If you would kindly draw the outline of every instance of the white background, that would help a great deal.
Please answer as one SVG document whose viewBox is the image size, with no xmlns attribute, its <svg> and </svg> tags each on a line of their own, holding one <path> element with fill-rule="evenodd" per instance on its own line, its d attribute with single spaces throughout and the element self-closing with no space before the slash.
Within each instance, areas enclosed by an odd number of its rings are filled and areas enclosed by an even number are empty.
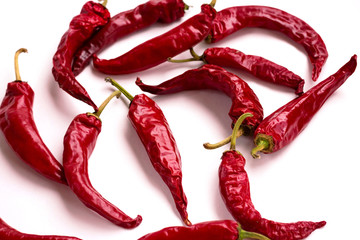
<svg viewBox="0 0 360 240">
<path fill-rule="evenodd" d="M 50 181 L 37 174 L 17 157 L 0 133 L 0 217 L 16 229 L 26 233 L 67 235 L 89 240 L 137 239 L 146 234 L 170 226 L 182 225 L 169 191 L 152 167 L 143 146 L 127 118 L 128 101 L 122 98 L 111 102 L 102 114 L 103 128 L 89 162 L 89 175 L 94 186 L 100 193 L 130 216 L 142 215 L 144 221 L 136 229 L 129 230 L 118 227 L 86 208 L 67 187 Z M 295 141 L 277 153 L 264 155 L 258 160 L 253 159 L 249 153 L 253 145 L 251 137 L 241 137 L 237 143 L 237 149 L 243 153 L 247 160 L 246 168 L 250 181 L 252 198 L 255 206 L 265 218 L 285 222 L 304 220 L 327 220 L 327 226 L 312 233 L 308 239 L 352 239 L 358 235 L 360 210 L 359 177 L 360 158 L 356 149 L 359 136 L 360 73 L 358 69 L 339 90 L 332 96 Z M 77 15 L 85 1 L 47 1 L 43 0 L 33 1 L 17 0 L 4 2 L 1 7 L 0 82 L 0 96 L 4 96 L 8 82 L 14 80 L 13 56 L 16 50 L 22 47 L 29 49 L 29 53 L 20 55 L 19 60 L 22 79 L 29 82 L 35 92 L 34 117 L 43 140 L 58 159 L 62 161 L 62 139 L 71 120 L 78 114 L 93 110 L 89 106 L 71 97 L 58 88 L 51 73 L 52 57 L 64 32 L 73 16 Z M 151 96 L 163 110 L 171 127 L 182 157 L 183 171 L 183 186 L 188 199 L 189 219 L 194 223 L 205 221 L 232 218 L 226 209 L 219 194 L 217 172 L 222 152 L 229 147 L 209 151 L 204 149 L 201 143 L 217 141 L 229 135 L 231 122 L 227 114 L 231 104 L 230 99 L 222 93 L 214 91 L 194 91 L 165 96 Z M 219 10 L 235 5 L 265 5 L 280 8 L 304 20 L 320 34 L 327 45 L 329 56 L 318 81 L 322 80 L 334 73 L 355 54 L 360 54 L 360 0 L 328 1 L 323 0 L 279 1 L 262 0 L 252 1 L 219 0 L 215 7 Z M 284 66 L 306 79 L 305 91 L 315 85 L 311 80 L 311 66 L 306 53 L 300 46 L 279 33 L 260 29 L 245 29 L 218 43 L 210 45 L 202 43 L 194 48 L 200 54 L 209 46 L 228 46 L 250 54 L 259 55 Z M 123 39 L 99 54 L 99 58 L 114 58 L 146 40 L 165 32 L 199 12 L 202 1 L 186 0 L 187 4 L 193 6 L 180 21 L 168 25 L 158 24 Z M 134 95 L 141 92 L 134 82 L 138 75 L 146 84 L 157 84 L 180 74 L 189 69 L 201 66 L 200 62 L 179 65 L 167 63 L 139 73 L 113 77 Z M 233 71 L 249 83 L 260 99 L 266 116 L 296 96 L 292 90 L 264 83 L 239 71 Z M 113 88 L 103 81 L 105 74 L 97 73 L 90 65 L 77 78 L 98 105 L 111 93 Z M 120 1 L 110 0 L 107 6 L 112 15 L 135 7 L 144 1 Z M 176 58 L 186 58 L 191 56 L 186 52 Z"/>
</svg>

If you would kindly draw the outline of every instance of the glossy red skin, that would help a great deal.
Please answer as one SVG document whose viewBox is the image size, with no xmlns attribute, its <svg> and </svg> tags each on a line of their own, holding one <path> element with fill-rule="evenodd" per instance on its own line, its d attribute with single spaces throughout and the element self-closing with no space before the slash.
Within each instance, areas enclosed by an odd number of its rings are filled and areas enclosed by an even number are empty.
<svg viewBox="0 0 360 240">
<path fill-rule="evenodd" d="M 17 230 L 9 226 L 4 220 L 0 218 L 0 239 L 5 240 L 81 240 L 81 239 L 74 237 L 63 236 L 49 235 L 42 235 L 28 234 L 20 232 Z"/>
<path fill-rule="evenodd" d="M 139 240 L 186 240 L 234 240 L 239 240 L 238 223 L 234 221 L 230 220 L 222 220 L 220 221 L 214 221 L 204 222 L 196 224 L 186 227 L 179 226 L 175 227 L 168 227 L 156 232 L 150 233 L 138 239 Z"/>
<path fill-rule="evenodd" d="M 177 209 L 183 221 L 187 222 L 188 218 L 187 207 L 187 199 L 182 186 L 181 157 L 177 147 L 176 142 L 171 131 L 168 123 L 162 111 L 155 102 L 144 94 L 140 94 L 135 96 L 131 103 L 128 114 L 128 117 L 132 125 L 136 131 L 144 146 L 151 162 L 154 168 L 168 187 L 173 197 Z"/>
<path fill-rule="evenodd" d="M 134 32 L 145 28 L 157 22 L 170 23 L 184 16 L 185 3 L 181 0 L 152 0 L 140 5 L 133 9 L 119 13 L 112 17 L 107 24 L 79 49 L 75 55 L 72 69 L 76 77 L 87 65 L 88 65 L 92 58 L 93 54 L 97 54 L 101 51 L 115 42 L 119 39 Z"/>
<path fill-rule="evenodd" d="M 149 40 L 141 44 L 124 54 L 116 58 L 108 60 L 100 59 L 95 55 L 93 59 L 93 65 L 100 72 L 108 74 L 124 74 L 137 72 L 156 66 L 181 53 L 189 49 L 204 39 L 209 34 L 213 19 L 215 18 L 216 12 L 214 8 L 209 5 L 205 4 L 201 7 L 201 13 L 197 14 L 173 29 L 163 34 Z"/>
<path fill-rule="evenodd" d="M 78 82 L 72 70 L 72 65 L 73 57 L 76 52 L 84 43 L 87 40 L 101 27 L 107 23 L 110 17 L 108 10 L 100 4 L 89 1 L 83 7 L 80 14 L 74 17 L 70 23 L 69 28 L 64 34 L 61 39 L 56 52 L 53 57 L 53 65 L 52 72 L 55 79 L 61 88 L 73 97 L 86 103 L 93 107 L 96 112 L 97 110 L 97 106 L 91 99 L 85 88 Z"/>
<path fill-rule="evenodd" d="M 232 105 L 229 112 L 229 115 L 232 120 L 232 125 L 234 125 L 240 116 L 245 113 L 249 113 L 253 114 L 253 117 L 245 119 L 243 123 L 249 133 L 255 129 L 259 125 L 263 118 L 263 109 L 258 98 L 248 84 L 236 75 L 231 73 L 220 67 L 215 65 L 206 64 L 197 69 L 189 70 L 182 74 L 164 82 L 156 86 L 152 86 L 142 83 L 139 78 L 136 80 L 136 84 L 144 91 L 154 94 L 161 95 L 176 93 L 183 91 L 190 90 L 210 89 L 223 92 L 232 99 Z"/>
<path fill-rule="evenodd" d="M 266 138 L 271 139 L 270 149 L 263 150 L 264 153 L 268 153 L 278 151 L 291 142 L 303 131 L 313 117 L 323 105 L 326 101 L 352 74 L 355 70 L 357 65 L 357 57 L 355 54 L 349 61 L 334 74 L 316 85 L 307 91 L 301 96 L 293 100 L 281 107 L 265 118 L 255 131 L 255 144 L 265 136 Z"/>
<path fill-rule="evenodd" d="M 216 47 L 218 48 L 209 48 L 204 51 L 203 57 L 206 63 L 213 64 L 223 67 L 228 67 L 241 70 L 251 74 L 256 77 L 262 80 L 284 86 L 294 89 L 296 94 L 301 95 L 303 92 L 304 80 L 299 76 L 295 74 L 286 68 L 273 62 L 259 56 L 251 55 L 247 55 L 242 52 L 238 50 L 226 47 L 224 48 Z"/>
<path fill-rule="evenodd" d="M 34 92 L 27 82 L 15 81 L 8 84 L 6 93 L 0 107 L 0 127 L 8 143 L 19 157 L 32 168 L 42 175 L 58 183 L 67 184 L 62 165 L 56 159 L 43 141 L 39 133 L 33 117 L 33 108 Z"/>
<path fill-rule="evenodd" d="M 217 42 L 229 35 L 241 29 L 248 27 L 258 27 L 277 31 L 282 33 L 297 43 L 303 46 L 308 55 L 313 66 L 312 75 L 312 79 L 315 81 L 318 77 L 324 64 L 325 64 L 328 54 L 325 44 L 321 37 L 312 27 L 302 20 L 297 17 L 279 9 L 265 6 L 239 6 L 235 7 L 231 7 L 218 12 L 217 16 L 214 21 L 210 36 L 211 42 Z"/>
<path fill-rule="evenodd" d="M 315 230 L 324 226 L 327 223 L 324 221 L 318 222 L 302 221 L 291 223 L 281 223 L 265 219 L 261 215 L 255 208 L 251 200 L 250 192 L 250 188 L 248 176 L 244 168 L 245 166 L 245 159 L 241 154 L 236 151 L 227 151 L 223 153 L 222 160 L 219 169 L 219 182 L 221 195 L 225 203 L 227 208 L 236 221 L 238 221 L 244 230 L 256 232 L 266 236 L 273 240 L 287 240 L 304 239 Z"/>
<path fill-rule="evenodd" d="M 69 185 L 72 190 L 77 196 L 86 206 L 113 223 L 124 228 L 133 228 L 139 225 L 142 220 L 141 216 L 138 216 L 134 219 L 131 218 L 114 205 L 108 201 L 99 193 L 94 188 L 89 180 L 88 171 L 88 160 L 92 152 L 95 147 L 97 138 L 101 130 L 102 125 L 101 120 L 92 115 L 84 114 L 78 114 L 71 123 L 64 137 L 64 142 L 63 163 L 66 177 Z"/>
</svg>

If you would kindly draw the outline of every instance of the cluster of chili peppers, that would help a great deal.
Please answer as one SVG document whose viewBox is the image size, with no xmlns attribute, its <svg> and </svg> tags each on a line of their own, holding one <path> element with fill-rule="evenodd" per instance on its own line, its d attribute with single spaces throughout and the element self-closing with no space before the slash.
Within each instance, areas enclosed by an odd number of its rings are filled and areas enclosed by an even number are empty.
<svg viewBox="0 0 360 240">
<path fill-rule="evenodd" d="M 86 206 L 111 222 L 124 228 L 134 228 L 141 223 L 142 217 L 131 218 L 103 197 L 92 185 L 89 179 L 87 166 L 102 126 L 100 115 L 111 99 L 122 94 L 130 100 L 128 117 L 142 142 L 153 166 L 169 189 L 181 218 L 186 226 L 170 227 L 143 236 L 139 240 L 178 239 L 217 239 L 232 240 L 250 238 L 264 240 L 289 240 L 305 238 L 315 230 L 324 226 L 326 222 L 301 221 L 292 223 L 281 223 L 263 218 L 251 202 L 249 179 L 245 169 L 246 159 L 236 149 L 236 138 L 242 135 L 253 135 L 255 147 L 251 151 L 253 158 L 259 158 L 258 152 L 271 153 L 279 150 L 294 140 L 304 129 L 316 113 L 326 101 L 355 71 L 357 64 L 356 54 L 335 73 L 305 92 L 303 79 L 284 67 L 259 56 L 249 55 L 233 48 L 207 48 L 200 57 L 192 48 L 201 41 L 216 42 L 245 27 L 260 27 L 281 32 L 304 47 L 313 65 L 312 80 L 316 81 L 328 55 L 326 46 L 317 32 L 301 19 L 281 10 L 265 6 L 237 6 L 218 11 L 214 8 L 216 0 L 202 5 L 200 13 L 190 18 L 171 30 L 147 41 L 115 59 L 101 60 L 95 55 L 122 37 L 158 22 L 170 23 L 182 17 L 188 7 L 182 0 L 151 0 L 135 8 L 110 17 L 105 1 L 101 4 L 90 1 L 85 3 L 80 13 L 72 19 L 68 30 L 62 37 L 53 59 L 53 77 L 64 91 L 93 107 L 94 112 L 77 115 L 70 124 L 64 136 L 63 165 L 55 158 L 42 140 L 34 121 L 32 109 L 34 93 L 28 83 L 22 81 L 19 73 L 18 55 L 28 50 L 21 48 L 15 53 L 15 81 L 10 83 L 0 107 L 0 128 L 9 144 L 22 160 L 42 175 L 56 182 L 67 185 Z M 230 143 L 230 150 L 223 152 L 219 169 L 219 184 L 221 195 L 227 208 L 235 220 L 212 221 L 194 224 L 189 221 L 186 196 L 182 184 L 181 157 L 169 125 L 159 106 L 149 97 L 144 94 L 133 96 L 109 76 L 106 80 L 117 88 L 99 107 L 94 103 L 85 89 L 75 78 L 92 60 L 95 69 L 108 74 L 123 74 L 141 71 L 158 65 L 166 61 L 176 62 L 203 61 L 204 65 L 198 68 L 189 70 L 156 86 L 145 85 L 138 77 L 136 83 L 143 91 L 160 95 L 177 93 L 182 91 L 210 89 L 223 92 L 232 99 L 230 112 L 232 135 L 216 144 L 205 143 L 204 148 L 213 149 Z M 223 68 L 233 68 L 245 71 L 262 80 L 294 89 L 297 97 L 271 114 L 264 118 L 263 109 L 256 94 L 244 80 Z M 22 233 L 9 226 L 0 217 L 0 239 L 30 239 L 77 240 L 73 237 L 44 236 Z M 189 49 L 193 58 L 182 60 L 175 60 L 171 58 Z"/>
</svg>

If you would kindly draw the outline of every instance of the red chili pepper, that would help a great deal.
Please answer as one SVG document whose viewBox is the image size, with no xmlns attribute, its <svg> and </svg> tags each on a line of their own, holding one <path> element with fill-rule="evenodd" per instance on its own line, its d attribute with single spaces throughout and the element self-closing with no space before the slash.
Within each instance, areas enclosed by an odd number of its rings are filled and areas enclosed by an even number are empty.
<svg viewBox="0 0 360 240">
<path fill-rule="evenodd" d="M 8 143 L 21 159 L 40 174 L 52 180 L 63 184 L 67 184 L 62 166 L 56 159 L 43 141 L 39 133 L 33 117 L 33 108 L 34 92 L 28 83 L 22 81 L 19 73 L 18 60 L 18 55 L 23 52 L 27 52 L 27 49 L 21 48 L 15 53 L 15 66 L 16 80 L 8 84 L 5 96 L 0 107 L 0 127 Z"/>
<path fill-rule="evenodd" d="M 210 4 L 204 4 L 201 8 L 201 13 L 197 14 L 173 29 L 163 34 L 149 40 L 141 44 L 124 54 L 116 58 L 108 60 L 99 59 L 95 54 L 93 58 L 93 64 L 95 68 L 101 72 L 108 74 L 123 74 L 137 72 L 156 66 L 167 61 L 167 59 L 175 56 L 189 49 L 204 39 L 208 35 L 214 18 L 215 18 L 216 12 L 213 6 L 216 2 L 214 1 Z"/>
<path fill-rule="evenodd" d="M 81 239 L 74 237 L 61 236 L 53 235 L 41 235 L 29 234 L 20 232 L 17 230 L 8 225 L 4 220 L 0 218 L 0 239 L 5 240 L 81 240 Z"/>
<path fill-rule="evenodd" d="M 242 227 L 237 222 L 230 220 L 220 220 L 216 221 L 211 221 L 199 223 L 188 227 L 174 226 L 176 227 L 168 227 L 156 232 L 150 233 L 138 239 L 139 240 L 158 240 L 162 239 L 175 240 L 182 240 L 186 239 L 193 240 L 193 239 L 200 240 L 239 240 L 248 239 L 271 240 L 266 237 L 260 234 L 253 232 L 248 232 L 242 229 Z"/>
<path fill-rule="evenodd" d="M 182 186 L 182 181 L 181 158 L 174 138 L 171 131 L 168 123 L 162 111 L 155 102 L 144 94 L 140 94 L 133 97 L 114 80 L 110 78 L 106 78 L 106 80 L 119 89 L 131 102 L 129 109 L 128 116 L 131 123 L 141 140 L 146 150 L 150 160 L 154 168 L 168 187 L 173 197 L 177 209 L 183 221 L 187 225 L 191 225 L 191 223 L 188 219 L 187 206 L 187 199 Z"/>
<path fill-rule="evenodd" d="M 278 31 L 284 34 L 297 43 L 303 46 L 308 55 L 313 66 L 312 77 L 314 81 L 318 78 L 320 72 L 328 56 L 328 53 L 325 44 L 319 34 L 310 26 L 305 22 L 297 17 L 279 9 L 265 6 L 239 6 L 235 7 L 232 7 L 219 11 L 213 23 L 211 33 L 208 38 L 208 42 L 216 42 L 241 29 L 248 27 L 258 27 Z"/>
<path fill-rule="evenodd" d="M 71 123 L 64 137 L 64 143 L 63 162 L 65 173 L 69 186 L 77 196 L 86 206 L 105 218 L 117 225 L 126 228 L 133 228 L 139 225 L 142 221 L 142 217 L 138 216 L 134 219 L 131 218 L 114 205 L 108 201 L 99 193 L 94 188 L 89 180 L 88 171 L 88 160 L 92 152 L 95 147 L 97 138 L 101 131 L 102 123 L 99 116 L 105 106 L 110 100 L 113 97 L 120 94 L 120 92 L 116 91 L 100 106 L 98 111 L 94 114 L 89 113 L 77 115 Z"/>
<path fill-rule="evenodd" d="M 239 152 L 235 150 L 236 138 L 237 129 L 244 117 L 252 116 L 249 114 L 244 114 L 238 121 L 233 130 L 230 151 L 225 151 L 222 156 L 222 160 L 219 169 L 219 182 L 221 195 L 227 208 L 236 221 L 240 223 L 242 227 L 248 231 L 252 231 L 257 232 L 266 236 L 273 240 L 289 240 L 302 239 L 308 236 L 315 230 L 324 226 L 327 222 L 323 221 L 319 222 L 301 221 L 293 223 L 281 223 L 263 218 L 259 212 L 255 208 L 251 200 L 250 192 L 250 188 L 248 176 L 244 168 L 246 160 Z"/>
<path fill-rule="evenodd" d="M 263 119 L 263 109 L 256 95 L 246 82 L 237 76 L 216 65 L 206 64 L 197 69 L 189 70 L 182 74 L 164 82 L 156 86 L 145 85 L 139 78 L 136 80 L 136 84 L 144 91 L 154 94 L 162 95 L 175 93 L 186 90 L 209 89 L 225 92 L 224 93 L 232 99 L 232 105 L 229 114 L 230 118 L 232 119 L 234 124 L 239 117 L 244 113 L 249 112 L 253 114 L 253 118 L 246 119 L 242 126 L 242 133 L 248 135 L 253 132 Z"/>
<path fill-rule="evenodd" d="M 98 53 L 119 39 L 134 32 L 145 28 L 157 22 L 170 23 L 180 18 L 184 15 L 184 11 L 187 7 L 182 0 L 152 0 L 140 5 L 133 9 L 119 13 L 112 17 L 108 23 L 79 49 L 75 55 L 72 67 L 75 76 L 79 74 L 89 63 L 93 55 Z"/>
<path fill-rule="evenodd" d="M 61 88 L 72 96 L 88 104 L 93 107 L 96 112 L 97 110 L 97 106 L 91 99 L 86 90 L 76 79 L 72 70 L 72 65 L 73 57 L 76 52 L 97 30 L 108 22 L 110 15 L 107 9 L 103 5 L 89 1 L 83 7 L 79 15 L 75 16 L 72 20 L 66 33 L 62 36 L 56 52 L 53 57 L 53 65 L 52 72 L 55 79 Z"/>
<path fill-rule="evenodd" d="M 255 131 L 254 137 L 254 142 L 256 146 L 252 151 L 252 156 L 259 159 L 258 150 L 267 153 L 278 151 L 291 142 L 303 131 L 312 118 L 327 100 L 352 74 L 355 70 L 357 65 L 357 57 L 355 54 L 348 62 L 335 73 L 310 89 L 301 96 L 289 102 L 265 118 Z"/>
</svg>

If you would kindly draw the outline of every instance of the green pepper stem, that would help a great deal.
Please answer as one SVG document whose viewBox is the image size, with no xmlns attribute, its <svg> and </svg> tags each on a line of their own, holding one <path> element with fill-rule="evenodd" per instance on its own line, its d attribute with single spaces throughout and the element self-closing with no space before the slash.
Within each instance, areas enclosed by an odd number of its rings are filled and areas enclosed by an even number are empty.
<svg viewBox="0 0 360 240">
<path fill-rule="evenodd" d="M 18 58 L 19 54 L 24 52 L 26 53 L 29 51 L 25 48 L 20 48 L 20 49 L 16 51 L 14 59 L 15 73 L 16 81 L 22 81 L 21 78 L 19 69 Z"/>
<path fill-rule="evenodd" d="M 238 228 L 239 236 L 238 240 L 249 239 L 247 238 L 262 240 L 270 240 L 269 238 L 261 234 L 254 232 L 249 232 L 245 230 L 243 230 L 240 224 L 238 224 Z"/>
<path fill-rule="evenodd" d="M 249 113 L 245 113 L 241 115 L 236 122 L 233 128 L 233 131 L 231 136 L 230 145 L 230 150 L 234 150 L 236 149 L 236 145 L 237 133 L 239 131 L 240 127 L 244 120 L 248 117 L 253 117 L 253 114 Z"/>
<path fill-rule="evenodd" d="M 216 0 L 212 0 L 210 4 L 209 5 L 214 8 L 216 3 Z"/>
<path fill-rule="evenodd" d="M 190 8 L 190 6 L 185 3 L 184 4 L 184 10 L 189 10 Z"/>
<path fill-rule="evenodd" d="M 103 3 L 101 4 L 105 7 L 106 7 L 108 0 L 100 0 L 98 1 Z"/>
<path fill-rule="evenodd" d="M 270 145 L 268 141 L 263 139 L 261 140 L 260 140 L 256 143 L 256 147 L 253 148 L 251 152 L 252 157 L 256 159 L 259 159 L 260 158 L 260 154 L 259 156 L 258 152 L 263 150 L 269 148 L 269 144 Z"/>
<path fill-rule="evenodd" d="M 97 112 L 90 114 L 100 119 L 100 116 L 103 111 L 112 98 L 117 97 L 117 98 L 120 97 L 121 93 L 121 91 L 117 90 L 118 91 L 114 91 L 99 107 Z"/>
<path fill-rule="evenodd" d="M 119 84 L 113 79 L 110 77 L 106 77 L 105 80 L 107 82 L 109 82 L 125 95 L 130 101 L 133 101 L 134 97 L 128 92 Z"/>
<path fill-rule="evenodd" d="M 175 59 L 169 58 L 166 60 L 173 63 L 181 63 L 193 61 L 204 61 L 203 57 L 198 55 L 194 50 L 193 48 L 188 49 L 190 50 L 190 54 L 192 55 L 192 58 L 184 59 L 177 59 L 179 60 Z"/>
<path fill-rule="evenodd" d="M 225 139 L 213 144 L 209 143 L 205 143 L 203 144 L 204 148 L 209 149 L 209 150 L 218 148 L 223 146 L 229 143 L 230 143 L 232 135 L 228 136 L 230 137 L 225 138 Z M 239 131 L 238 131 L 236 136 L 237 138 L 243 135 L 244 133 L 244 129 L 242 128 L 240 128 Z"/>
</svg>

